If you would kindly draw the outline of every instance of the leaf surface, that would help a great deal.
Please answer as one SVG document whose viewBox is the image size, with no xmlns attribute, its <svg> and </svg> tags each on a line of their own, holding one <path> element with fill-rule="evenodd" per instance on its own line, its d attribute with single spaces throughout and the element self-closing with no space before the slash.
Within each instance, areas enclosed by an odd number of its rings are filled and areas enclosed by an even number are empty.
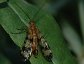
<svg viewBox="0 0 84 64">
<path fill-rule="evenodd" d="M 59 27 L 58 24 L 57 24 L 55 19 L 49 14 L 46 14 L 48 13 L 42 10 L 40 10 L 33 20 L 35 21 L 36 25 L 42 34 L 43 35 L 50 46 L 53 54 L 53 58 L 52 61 L 54 62 L 47 62 L 43 57 L 41 53 L 39 51 L 39 54 L 37 58 L 35 58 L 32 56 L 30 60 L 32 64 L 76 64 L 76 61 L 75 60 L 68 49 L 68 48 L 65 42 L 64 41 L 63 36 Z M 9 6 L 5 8 L 0 9 L 0 23 L 8 34 L 9 34 L 12 39 L 15 43 L 16 44 L 21 48 L 23 43 L 24 43 L 24 40 L 26 35 L 25 33 L 19 34 L 11 34 L 13 33 L 20 32 L 16 29 L 20 28 L 24 27 L 23 28 L 28 26 L 28 22 L 30 22 L 29 17 L 32 19 L 35 14 L 38 10 L 40 8 L 34 7 L 36 6 L 31 5 L 28 3 L 24 1 L 20 0 L 10 0 L 8 3 Z"/>
</svg>

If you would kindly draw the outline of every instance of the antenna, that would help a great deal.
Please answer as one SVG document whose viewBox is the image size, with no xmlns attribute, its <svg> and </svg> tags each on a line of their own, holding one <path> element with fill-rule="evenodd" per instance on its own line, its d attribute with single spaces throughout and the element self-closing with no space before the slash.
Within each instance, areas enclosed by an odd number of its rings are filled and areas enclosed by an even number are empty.
<svg viewBox="0 0 84 64">
<path fill-rule="evenodd" d="M 34 15 L 32 19 L 36 18 L 37 15 L 40 11 L 45 5 L 45 3 L 43 3 L 36 13 Z"/>
<path fill-rule="evenodd" d="M 36 17 L 40 10 L 44 7 L 45 3 L 44 2 L 34 15 L 32 19 L 30 18 L 29 14 L 25 14 L 27 13 L 25 12 L 24 11 L 16 2 L 16 5 L 22 10 L 27 17 L 28 15 L 28 17 L 30 21 L 35 18 L 36 18 Z"/>
<path fill-rule="evenodd" d="M 26 16 L 28 16 L 29 20 L 31 20 L 30 16 L 28 15 L 30 14 L 26 14 L 22 8 L 16 3 L 17 6 L 23 11 Z"/>
</svg>

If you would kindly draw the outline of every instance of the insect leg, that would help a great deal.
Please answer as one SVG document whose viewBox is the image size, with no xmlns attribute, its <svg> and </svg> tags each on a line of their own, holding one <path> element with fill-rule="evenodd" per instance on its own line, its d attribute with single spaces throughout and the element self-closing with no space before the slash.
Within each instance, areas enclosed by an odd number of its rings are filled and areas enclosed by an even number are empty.
<svg viewBox="0 0 84 64">
<path fill-rule="evenodd" d="M 11 34 L 21 34 L 27 31 L 25 30 L 22 31 L 14 33 L 11 32 Z"/>
</svg>

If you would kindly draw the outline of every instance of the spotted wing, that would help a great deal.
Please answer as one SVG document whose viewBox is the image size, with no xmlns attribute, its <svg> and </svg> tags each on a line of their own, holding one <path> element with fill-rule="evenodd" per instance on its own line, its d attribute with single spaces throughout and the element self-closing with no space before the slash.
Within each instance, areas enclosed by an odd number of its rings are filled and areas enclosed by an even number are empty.
<svg viewBox="0 0 84 64">
<path fill-rule="evenodd" d="M 31 40 L 25 39 L 24 43 L 22 47 L 21 53 L 24 57 L 24 61 L 28 60 L 28 58 L 29 60 L 32 54 L 32 45 L 30 41 Z"/>
<path fill-rule="evenodd" d="M 41 51 L 46 60 L 50 62 L 51 61 L 53 56 L 51 51 L 50 47 L 47 42 L 42 36 L 41 39 L 41 40 L 39 44 L 40 46 Z"/>
</svg>

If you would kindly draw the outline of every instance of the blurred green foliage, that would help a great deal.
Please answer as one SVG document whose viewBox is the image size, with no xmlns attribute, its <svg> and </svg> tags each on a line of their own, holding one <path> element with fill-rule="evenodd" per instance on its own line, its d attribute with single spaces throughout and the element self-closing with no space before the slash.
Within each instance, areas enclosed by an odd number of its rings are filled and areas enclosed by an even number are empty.
<svg viewBox="0 0 84 64">
<path fill-rule="evenodd" d="M 65 21 L 61 19 L 64 19 L 62 18 L 66 19 L 68 18 L 64 15 L 63 11 L 61 12 L 60 10 L 64 7 L 65 7 L 66 4 L 70 2 L 71 3 L 73 2 L 72 0 L 70 1 L 65 0 L 63 1 L 61 0 L 57 1 L 45 0 L 47 1 L 43 0 L 35 0 L 37 1 L 30 0 L 35 4 L 31 4 L 29 3 L 30 1 L 28 0 L 10 0 L 4 4 L 7 4 L 8 6 L 1 8 L 0 9 L 0 23 L 1 25 L 4 29 L 10 36 L 11 38 L 18 47 L 21 48 L 24 42 L 25 36 L 26 34 L 25 33 L 19 34 L 10 34 L 13 32 L 20 32 L 16 29 L 18 28 L 22 28 L 22 27 L 24 28 L 28 26 L 28 22 L 30 21 L 28 17 L 29 14 L 30 18 L 33 18 L 34 14 L 38 11 L 40 7 L 42 7 L 43 4 L 47 4 L 43 6 L 43 7 L 38 13 L 33 20 L 35 21 L 36 25 L 41 32 L 42 34 L 48 42 L 50 46 L 53 53 L 53 57 L 52 61 L 54 62 L 48 62 L 43 58 L 41 53 L 39 52 L 38 58 L 34 58 L 33 55 L 30 60 L 31 62 L 31 64 L 77 64 L 77 62 L 73 55 L 71 53 L 66 43 L 65 43 L 63 35 L 61 29 L 60 30 L 61 24 L 59 23 L 61 23 L 63 22 L 57 22 L 53 17 L 53 16 L 54 15 L 58 21 Z M 7 0 L 2 0 L 1 3 L 3 3 Z M 51 16 L 52 12 L 54 14 L 52 15 Z M 75 1 L 74 2 L 78 2 L 79 1 Z M 49 12 L 51 12 L 51 14 L 50 14 Z M 60 24 L 58 26 L 58 23 Z M 60 25 L 60 28 L 59 26 Z"/>
</svg>

